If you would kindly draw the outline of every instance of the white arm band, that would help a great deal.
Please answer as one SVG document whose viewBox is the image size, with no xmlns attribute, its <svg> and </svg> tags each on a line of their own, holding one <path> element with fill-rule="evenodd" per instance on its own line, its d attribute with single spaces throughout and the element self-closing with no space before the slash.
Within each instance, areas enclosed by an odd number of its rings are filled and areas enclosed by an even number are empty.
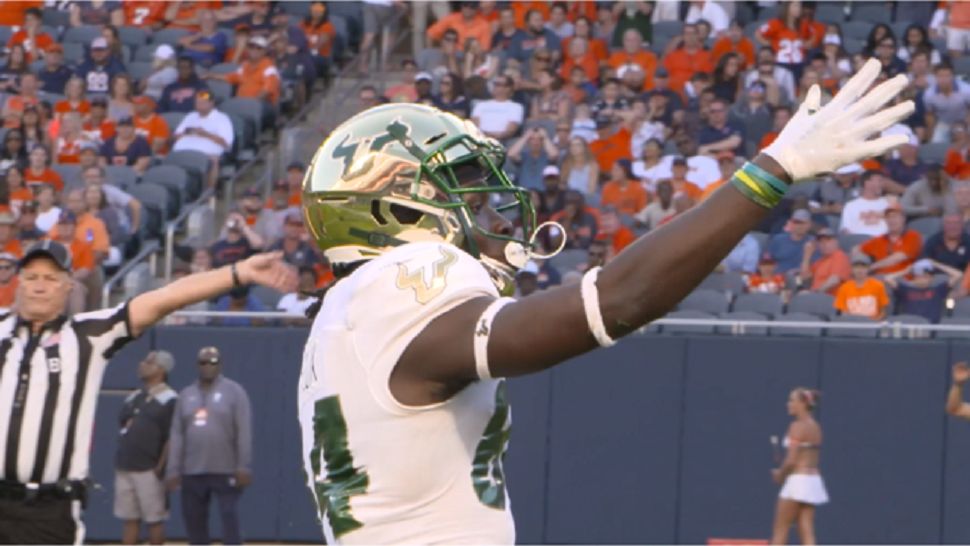
<svg viewBox="0 0 970 546">
<path fill-rule="evenodd" d="M 610 337 L 606 330 L 603 320 L 599 303 L 598 290 L 596 283 L 600 267 L 596 267 L 589 270 L 583 277 L 581 283 L 581 295 L 588 326 L 590 331 L 600 346 L 605 347 L 609 347 L 615 344 L 615 340 Z"/>
<path fill-rule="evenodd" d="M 476 370 L 477 374 L 480 379 L 492 379 L 488 363 L 487 345 L 491 334 L 493 319 L 502 308 L 515 300 L 512 298 L 499 298 L 493 302 L 484 310 L 477 323 L 473 337 L 474 345 L 474 354 Z"/>
</svg>

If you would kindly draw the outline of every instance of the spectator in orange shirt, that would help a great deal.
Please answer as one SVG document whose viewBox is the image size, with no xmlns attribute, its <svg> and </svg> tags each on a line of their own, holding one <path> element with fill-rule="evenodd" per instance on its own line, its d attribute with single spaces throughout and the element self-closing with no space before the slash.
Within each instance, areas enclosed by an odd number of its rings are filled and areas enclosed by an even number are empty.
<svg viewBox="0 0 970 546">
<path fill-rule="evenodd" d="M 960 180 L 970 180 L 970 139 L 967 135 L 967 127 L 964 122 L 958 121 L 951 125 L 951 140 L 952 144 L 945 154 L 944 169 L 946 173 L 955 179 Z"/>
<path fill-rule="evenodd" d="M 99 218 L 89 212 L 84 196 L 84 188 L 74 188 L 66 193 L 65 200 L 65 210 L 69 211 L 74 214 L 76 220 L 75 237 L 76 238 L 91 245 L 94 256 L 95 263 L 103 263 L 111 251 L 110 240 L 105 223 Z M 53 238 L 56 235 L 52 231 L 49 235 Z"/>
<path fill-rule="evenodd" d="M 83 137 L 81 117 L 78 113 L 72 112 L 63 116 L 59 135 L 55 141 L 54 146 L 54 162 L 57 164 L 78 164 L 80 161 L 80 153 L 82 144 L 86 142 L 91 142 Z"/>
<path fill-rule="evenodd" d="M 810 282 L 810 291 L 829 293 L 834 296 L 840 285 L 849 280 L 852 274 L 849 257 L 841 249 L 834 232 L 828 228 L 822 228 L 817 231 L 815 240 L 811 240 L 805 243 L 800 274 L 805 283 Z"/>
<path fill-rule="evenodd" d="M 740 57 L 742 61 L 742 68 L 746 69 L 755 65 L 755 47 L 752 41 L 743 34 L 743 27 L 737 18 L 731 20 L 727 32 L 721 37 L 715 41 L 711 49 L 712 61 L 716 64 L 726 53 L 737 53 Z"/>
<path fill-rule="evenodd" d="M 8 194 L 7 197 L 8 203 L 15 216 L 19 216 L 22 208 L 25 204 L 34 201 L 34 193 L 26 184 L 21 168 L 16 165 L 8 167 L 5 176 L 5 180 Z"/>
<path fill-rule="evenodd" d="M 884 285 L 881 281 L 869 276 L 869 270 L 872 263 L 871 259 L 865 254 L 854 256 L 852 262 L 852 279 L 845 282 L 838 288 L 834 302 L 834 307 L 844 315 L 862 316 L 875 320 L 881 320 L 886 316 L 887 308 L 890 302 Z"/>
<path fill-rule="evenodd" d="M 160 29 L 165 23 L 165 11 L 169 4 L 155 0 L 126 0 L 122 5 L 124 16 L 124 22 L 126 26 L 132 26 L 150 29 Z"/>
<path fill-rule="evenodd" d="M 228 74 L 209 74 L 205 78 L 221 79 L 237 86 L 236 96 L 263 100 L 273 105 L 277 104 L 280 92 L 280 76 L 272 60 L 266 56 L 268 44 L 267 39 L 261 36 L 252 36 L 247 43 L 247 57 L 236 72 Z"/>
<path fill-rule="evenodd" d="M 15 45 L 23 45 L 26 54 L 27 62 L 32 62 L 44 56 L 48 47 L 56 42 L 49 34 L 43 32 L 41 27 L 42 23 L 42 11 L 38 8 L 30 8 L 25 11 L 23 28 L 14 33 L 8 41 L 7 46 L 9 48 Z"/>
<path fill-rule="evenodd" d="M 630 27 L 622 35 L 622 49 L 614 52 L 609 58 L 608 65 L 614 69 L 618 78 L 625 79 L 626 72 L 633 70 L 642 73 L 643 90 L 651 90 L 653 86 L 653 76 L 657 66 L 657 59 L 654 53 L 645 49 L 640 32 Z"/>
<path fill-rule="evenodd" d="M 610 257 L 614 256 L 620 252 L 627 246 L 637 239 L 633 231 L 622 223 L 618 209 L 611 205 L 603 206 L 600 216 L 600 229 L 595 240 L 607 242 L 610 246 Z"/>
<path fill-rule="evenodd" d="M 53 232 L 51 239 L 62 244 L 69 249 L 71 257 L 71 272 L 76 286 L 84 295 L 85 309 L 91 309 L 96 307 L 101 295 L 101 288 L 103 281 L 101 270 L 96 260 L 91 243 L 77 237 L 77 219 L 74 213 L 64 209 L 60 214 Z"/>
<path fill-rule="evenodd" d="M 68 81 L 64 88 L 65 99 L 58 101 L 54 106 L 55 116 L 60 117 L 69 112 L 75 112 L 85 116 L 90 112 L 90 104 L 85 98 L 85 86 L 83 78 L 72 76 Z"/>
<path fill-rule="evenodd" d="M 115 135 L 116 131 L 116 124 L 107 115 L 107 99 L 103 96 L 97 96 L 91 99 L 89 116 L 83 125 L 84 134 L 88 139 L 96 142 L 103 143 Z"/>
<path fill-rule="evenodd" d="M 309 13 L 299 26 L 306 36 L 308 41 L 308 46 L 313 57 L 317 74 L 324 77 L 328 74 L 334 45 L 337 35 L 333 24 L 329 21 L 327 8 L 325 2 L 317 1 L 311 3 Z"/>
<path fill-rule="evenodd" d="M 687 180 L 687 174 L 689 169 L 688 160 L 681 156 L 674 158 L 671 164 L 671 176 L 670 180 L 674 193 L 675 198 L 679 194 L 683 194 L 690 198 L 692 203 L 698 202 L 703 197 L 703 190 L 695 184 Z"/>
<path fill-rule="evenodd" d="M 586 48 L 598 62 L 604 62 L 608 59 L 609 55 L 608 49 L 606 43 L 593 35 L 593 28 L 591 20 L 584 16 L 580 16 L 574 23 L 574 32 L 573 36 L 563 39 L 561 44 L 567 60 L 571 57 L 570 48 L 573 41 L 577 38 L 581 38 L 585 40 L 587 44 Z"/>
<path fill-rule="evenodd" d="M 782 295 L 786 292 L 786 287 L 787 281 L 785 275 L 777 272 L 777 261 L 770 253 L 766 252 L 761 255 L 758 263 L 756 272 L 751 274 L 744 275 L 745 285 L 746 291 L 750 293 L 766 293 Z"/>
<path fill-rule="evenodd" d="M 152 147 L 153 154 L 167 154 L 170 129 L 165 119 L 155 113 L 155 103 L 149 96 L 137 96 L 133 101 L 134 105 L 134 113 L 133 122 L 137 134 L 145 138 Z"/>
<path fill-rule="evenodd" d="M 454 30 L 458 35 L 458 43 L 465 44 L 468 38 L 475 38 L 484 51 L 491 50 L 491 25 L 479 14 L 478 2 L 466 1 L 461 3 L 459 12 L 452 13 L 440 19 L 427 29 L 427 37 L 434 43 L 440 41 L 448 29 Z"/>
<path fill-rule="evenodd" d="M 610 171 L 610 180 L 602 187 L 601 205 L 613 205 L 619 213 L 632 216 L 646 207 L 649 201 L 649 196 L 641 184 L 633 178 L 631 163 L 628 158 L 615 161 Z"/>
<path fill-rule="evenodd" d="M 699 198 L 699 202 L 707 199 L 716 191 L 729 182 L 734 173 L 737 169 L 737 165 L 733 157 L 725 155 L 718 159 L 718 166 L 720 171 L 721 177 L 716 181 L 703 188 L 702 192 Z"/>
<path fill-rule="evenodd" d="M 302 184 L 306 168 L 301 162 L 292 162 L 287 166 L 286 177 L 286 182 L 288 189 L 288 205 L 294 207 L 300 207 L 302 204 Z M 271 201 L 266 204 L 271 205 Z"/>
<path fill-rule="evenodd" d="M 602 173 L 611 172 L 613 165 L 620 159 L 631 160 L 631 132 L 624 126 L 620 126 L 614 121 L 614 117 L 608 114 L 600 114 L 596 116 L 597 138 L 590 143 L 590 150 L 593 154 Z"/>
<path fill-rule="evenodd" d="M 57 172 L 49 168 L 49 159 L 46 149 L 40 145 L 35 145 L 31 150 L 29 156 L 29 166 L 24 172 L 24 177 L 25 181 L 29 187 L 40 184 L 50 184 L 58 193 L 62 191 L 64 186 L 63 180 Z"/>
<path fill-rule="evenodd" d="M 23 253 L 23 248 L 20 241 L 17 236 L 17 220 L 11 212 L 0 212 L 0 252 L 8 253 L 13 255 L 18 258 L 22 257 Z"/>
<path fill-rule="evenodd" d="M 37 94 L 39 87 L 37 76 L 32 73 L 26 73 L 20 76 L 20 93 L 9 97 L 5 102 L 3 107 L 4 125 L 9 128 L 17 127 L 21 127 L 21 118 L 25 110 L 29 107 L 36 107 L 41 103 Z"/>
<path fill-rule="evenodd" d="M 588 81 L 594 82 L 598 81 L 600 65 L 599 61 L 588 48 L 589 43 L 585 38 L 579 37 L 573 37 L 569 44 L 569 47 L 565 49 L 567 56 L 560 69 L 560 75 L 565 80 L 570 80 L 572 71 L 576 68 L 580 68 Z"/>
<path fill-rule="evenodd" d="M 897 202 L 893 202 L 885 209 L 885 220 L 889 231 L 884 235 L 872 238 L 859 246 L 859 250 L 875 261 L 870 268 L 874 275 L 885 275 L 906 269 L 919 257 L 922 249 L 922 239 L 919 233 L 906 227 L 906 218 L 901 205 Z"/>
<path fill-rule="evenodd" d="M 772 130 L 765 134 L 759 142 L 759 150 L 762 150 L 774 142 L 780 132 L 791 118 L 792 111 L 790 106 L 781 105 L 773 107 L 772 118 Z"/>
<path fill-rule="evenodd" d="M 15 296 L 18 283 L 17 271 L 18 257 L 10 253 L 4 252 L 0 252 L 0 311 L 7 311 L 15 304 Z"/>
<path fill-rule="evenodd" d="M 663 63 L 670 76 L 670 88 L 675 91 L 682 92 L 685 84 L 695 73 L 700 72 L 710 73 L 714 67 L 711 53 L 704 48 L 699 36 L 697 25 L 693 24 L 686 24 L 683 28 L 682 35 L 671 40 L 670 47 L 675 48 L 665 56 Z"/>
</svg>

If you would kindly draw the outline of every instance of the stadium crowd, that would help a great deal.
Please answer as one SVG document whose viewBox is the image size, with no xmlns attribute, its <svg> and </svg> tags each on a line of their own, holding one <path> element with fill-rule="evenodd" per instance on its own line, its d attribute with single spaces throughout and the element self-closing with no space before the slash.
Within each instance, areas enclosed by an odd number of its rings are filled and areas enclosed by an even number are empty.
<svg viewBox="0 0 970 546">
<path fill-rule="evenodd" d="M 359 90 L 359 108 L 400 101 L 428 103 L 469 119 L 508 147 L 507 171 L 518 184 L 531 190 L 540 221 L 556 220 L 566 233 L 565 251 L 553 259 L 530 262 L 517 278 L 520 296 L 563 282 L 576 282 L 584 269 L 608 261 L 641 234 L 655 229 L 695 206 L 728 181 L 735 169 L 773 141 L 809 88 L 817 82 L 830 97 L 867 58 L 878 57 L 885 67 L 881 80 L 905 72 L 912 82 L 904 97 L 916 100 L 917 112 L 887 132 L 906 134 L 910 141 L 893 153 L 796 186 L 758 232 L 751 232 L 680 309 L 719 314 L 741 311 L 773 316 L 804 310 L 825 318 L 840 314 L 882 319 L 894 314 L 917 315 L 937 323 L 970 293 L 970 158 L 967 132 L 970 85 L 961 78 L 970 70 L 970 4 L 958 2 L 424 2 L 364 1 L 350 16 L 332 17 L 336 3 L 194 2 L 55 2 L 7 12 L 0 31 L 8 54 L 0 73 L 4 127 L 0 147 L 0 307 L 10 304 L 13 261 L 28 241 L 49 236 L 71 243 L 80 286 L 78 307 L 95 305 L 104 269 L 115 267 L 201 188 L 219 183 L 219 170 L 257 149 L 260 133 L 306 102 L 317 79 L 325 79 L 348 41 L 347 26 L 362 32 L 354 44 L 367 54 L 378 33 L 411 30 L 413 54 L 400 63 L 400 81 L 370 81 Z M 178 249 L 187 266 L 175 269 L 177 275 L 222 265 L 263 249 L 278 249 L 300 270 L 302 289 L 325 286 L 333 278 L 321 254 L 309 243 L 298 211 L 303 164 L 293 163 L 267 193 L 250 189 L 239 198 L 215 242 Z M 305 309 L 313 299 L 298 292 L 281 297 L 238 290 L 211 305 L 221 310 Z M 187 170 L 184 185 L 168 182 L 166 165 Z M 541 243 L 551 250 L 563 233 L 545 232 Z"/>
</svg>

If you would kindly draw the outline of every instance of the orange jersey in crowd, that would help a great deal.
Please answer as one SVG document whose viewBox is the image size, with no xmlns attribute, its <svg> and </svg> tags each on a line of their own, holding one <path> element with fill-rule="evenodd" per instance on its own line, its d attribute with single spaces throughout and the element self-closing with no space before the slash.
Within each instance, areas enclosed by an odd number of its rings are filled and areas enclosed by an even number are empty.
<svg viewBox="0 0 970 546">
<path fill-rule="evenodd" d="M 776 56 L 776 62 L 784 64 L 799 64 L 805 62 L 805 53 L 806 49 L 805 38 L 799 31 L 787 27 L 783 21 L 776 18 L 765 22 L 758 30 L 762 37 L 769 41 Z"/>
<path fill-rule="evenodd" d="M 519 0 L 510 2 L 515 18 L 516 27 L 522 29 L 526 29 L 526 16 L 528 12 L 533 10 L 537 11 L 541 14 L 544 21 L 548 21 L 551 13 L 551 2 L 538 0 L 539 1 L 530 1 Z M 595 12 L 591 20 L 595 21 Z"/>
<path fill-rule="evenodd" d="M 766 277 L 756 273 L 745 276 L 745 281 L 749 292 L 771 293 L 776 294 L 780 293 L 785 288 L 786 282 L 785 275 L 777 274 Z"/>
<path fill-rule="evenodd" d="M 703 189 L 698 202 L 705 200 L 711 196 L 717 190 L 721 187 L 725 185 L 728 181 L 727 179 L 720 179 L 710 184 Z"/>
<path fill-rule="evenodd" d="M 82 100 L 76 104 L 72 104 L 69 100 L 66 99 L 59 101 L 55 104 L 54 109 L 55 114 L 62 115 L 73 112 L 79 113 L 83 116 L 88 114 L 90 111 L 90 103 L 86 100 Z"/>
<path fill-rule="evenodd" d="M 206 10 L 219 10 L 222 6 L 221 0 L 196 0 L 188 1 L 184 0 L 180 3 L 173 20 L 166 26 L 177 28 L 182 28 L 197 32 L 200 28 L 197 22 L 197 16 L 199 11 Z M 162 1 L 167 9 L 168 4 Z"/>
<path fill-rule="evenodd" d="M 771 131 L 764 134 L 759 144 L 759 150 L 763 149 L 767 147 L 773 143 L 778 136 L 779 132 Z"/>
<path fill-rule="evenodd" d="M 715 68 L 710 52 L 703 49 L 699 49 L 693 53 L 689 53 L 685 48 L 678 48 L 666 56 L 663 63 L 669 74 L 670 88 L 681 93 L 685 84 L 697 72 L 709 73 Z"/>
<path fill-rule="evenodd" d="M 703 198 L 704 191 L 695 184 L 686 180 L 677 181 L 672 179 L 671 181 L 674 194 L 683 193 L 689 197 L 696 203 Z"/>
<path fill-rule="evenodd" d="M 23 257 L 23 247 L 20 241 L 15 239 L 9 241 L 4 245 L 0 246 L 0 252 L 7 253 L 11 254 L 18 258 Z"/>
<path fill-rule="evenodd" d="M 4 0 L 2 3 L 2 9 L 0 9 L 0 26 L 20 26 L 24 24 L 26 10 L 30 8 L 42 8 L 44 3 L 40 0 Z"/>
<path fill-rule="evenodd" d="M 71 259 L 72 271 L 76 271 L 84 269 L 91 270 L 95 267 L 95 258 L 92 244 L 82 239 L 75 238 L 68 246 L 71 254 Z"/>
<path fill-rule="evenodd" d="M 238 86 L 236 96 L 246 98 L 258 98 L 261 92 L 266 92 L 268 101 L 276 105 L 280 92 L 280 76 L 272 60 L 265 57 L 257 63 L 246 60 L 242 63 L 236 72 L 226 74 L 226 80 Z"/>
<path fill-rule="evenodd" d="M 24 48 L 26 55 L 27 61 L 31 62 L 38 59 L 40 51 L 45 51 L 47 48 L 55 43 L 54 39 L 49 35 L 41 32 L 35 35 L 34 40 L 28 40 L 29 36 L 27 30 L 21 29 L 12 35 L 7 44 L 8 49 L 20 43 Z"/>
<path fill-rule="evenodd" d="M 110 239 L 104 223 L 98 218 L 90 213 L 85 213 L 77 217 L 77 221 L 75 231 L 75 240 L 86 245 L 90 246 L 92 251 L 107 254 L 110 249 Z M 55 224 L 48 233 L 48 237 L 53 238 L 56 236 L 58 227 Z"/>
<path fill-rule="evenodd" d="M 948 24 L 953 27 L 965 30 L 970 30 L 970 3 L 963 1 L 949 2 Z"/>
<path fill-rule="evenodd" d="M 104 119 L 97 127 L 92 122 L 88 121 L 84 122 L 83 127 L 83 133 L 93 140 L 104 142 L 106 141 L 115 135 L 115 126 L 114 122 L 108 119 Z"/>
<path fill-rule="evenodd" d="M 812 276 L 812 280 L 811 291 L 820 291 L 821 287 L 834 275 L 838 277 L 841 281 L 847 281 L 851 276 L 851 266 L 849 257 L 840 249 L 827 256 L 823 256 L 810 265 L 810 269 Z M 836 283 L 828 292 L 834 296 L 837 292 L 841 283 Z"/>
<path fill-rule="evenodd" d="M 868 317 L 872 319 L 878 319 L 882 317 L 882 311 L 889 303 L 889 299 L 882 281 L 870 277 L 865 280 L 860 287 L 855 280 L 846 281 L 837 290 L 834 306 L 844 314 Z"/>
<path fill-rule="evenodd" d="M 587 39 L 587 53 L 591 53 L 598 61 L 606 61 L 609 57 L 609 51 L 606 43 L 602 40 L 597 38 Z M 567 37 L 562 40 L 561 47 L 564 57 L 570 58 L 569 47 L 573 37 Z"/>
<path fill-rule="evenodd" d="M 577 66 L 583 69 L 588 81 L 596 83 L 599 79 L 599 62 L 595 56 L 588 51 L 585 55 L 579 58 L 568 58 L 562 64 L 560 71 L 560 75 L 565 81 L 569 81 L 572 70 Z"/>
<path fill-rule="evenodd" d="M 616 70 L 618 77 L 622 77 L 619 73 L 619 68 L 629 65 L 638 65 L 645 75 L 644 84 L 644 89 L 648 90 L 652 90 L 653 86 L 653 76 L 658 64 L 656 55 L 650 51 L 639 51 L 632 55 L 622 50 L 613 53 L 608 60 L 608 65 Z"/>
<path fill-rule="evenodd" d="M 164 23 L 164 13 L 169 4 L 155 0 L 126 0 L 122 5 L 125 23 L 127 26 L 150 27 Z"/>
<path fill-rule="evenodd" d="M 8 198 L 11 207 L 18 215 L 24 203 L 31 202 L 35 199 L 33 191 L 27 187 L 23 187 L 12 191 Z"/>
<path fill-rule="evenodd" d="M 611 236 L 604 233 L 599 233 L 596 238 L 597 240 L 608 241 L 611 247 L 613 255 L 617 254 L 636 240 L 636 236 L 633 231 L 624 225 L 620 225 L 616 232 Z"/>
<path fill-rule="evenodd" d="M 724 36 L 715 41 L 711 49 L 712 61 L 716 64 L 726 53 L 736 53 L 740 56 L 742 63 L 742 68 L 748 68 L 754 66 L 755 62 L 755 47 L 752 41 L 748 38 L 744 36 L 736 43 L 732 42 L 728 37 Z"/>
<path fill-rule="evenodd" d="M 24 179 L 28 187 L 31 186 L 41 184 L 48 184 L 54 187 L 58 193 L 62 191 L 64 186 L 63 181 L 59 174 L 55 171 L 49 168 L 45 168 L 42 172 L 36 173 L 29 167 L 24 170 Z"/>
<path fill-rule="evenodd" d="M 10 128 L 21 127 L 20 116 L 28 105 L 37 106 L 40 100 L 36 97 L 24 97 L 20 95 L 13 95 L 8 98 L 4 104 L 3 108 L 9 114 L 4 121 L 4 126 Z"/>
<path fill-rule="evenodd" d="M 944 165 L 944 171 L 953 178 L 960 180 L 966 180 L 970 179 L 970 161 L 968 161 L 968 154 L 965 152 L 962 153 L 955 148 L 949 148 L 946 154 Z"/>
<path fill-rule="evenodd" d="M 16 275 L 11 278 L 9 282 L 5 284 L 0 284 L 0 308 L 9 308 L 13 306 L 15 299 L 16 291 L 19 281 Z"/>
<path fill-rule="evenodd" d="M 78 138 L 67 140 L 63 138 L 58 138 L 55 143 L 55 151 L 57 164 L 78 164 L 80 161 L 80 145 L 82 140 Z"/>
<path fill-rule="evenodd" d="M 922 238 L 918 232 L 907 229 L 899 238 L 891 238 L 888 234 L 870 239 L 860 246 L 861 251 L 871 257 L 874 262 L 882 260 L 897 252 L 905 253 L 906 258 L 895 265 L 881 268 L 872 272 L 876 274 L 883 275 L 904 270 L 919 257 L 922 246 Z"/>
<path fill-rule="evenodd" d="M 304 33 L 308 41 L 309 50 L 316 52 L 320 57 L 331 57 L 333 44 L 336 37 L 336 32 L 333 24 L 329 21 L 317 26 L 312 25 L 304 21 L 298 26 Z"/>
<path fill-rule="evenodd" d="M 133 122 L 137 134 L 145 137 L 148 142 L 153 146 L 156 139 L 168 140 L 170 133 L 167 121 L 158 114 L 153 113 L 146 118 L 135 116 Z M 166 153 L 167 149 L 167 144 L 162 148 L 161 153 Z"/>
<path fill-rule="evenodd" d="M 646 207 L 649 201 L 649 195 L 642 185 L 636 181 L 627 181 L 625 187 L 621 182 L 615 181 L 610 181 L 603 186 L 601 194 L 601 205 L 613 205 L 622 214 L 633 215 Z"/>
<path fill-rule="evenodd" d="M 483 51 L 491 50 L 491 25 L 482 17 L 476 16 L 470 21 L 466 21 L 460 11 L 448 15 L 436 22 L 427 29 L 426 34 L 428 38 L 434 41 L 440 41 L 448 30 L 454 30 L 458 35 L 458 47 L 463 48 L 468 38 L 476 38 Z"/>
<path fill-rule="evenodd" d="M 631 159 L 631 141 L 632 135 L 624 126 L 613 135 L 604 139 L 596 139 L 590 143 L 590 150 L 596 159 L 601 173 L 608 173 L 616 161 L 620 159 Z"/>
</svg>

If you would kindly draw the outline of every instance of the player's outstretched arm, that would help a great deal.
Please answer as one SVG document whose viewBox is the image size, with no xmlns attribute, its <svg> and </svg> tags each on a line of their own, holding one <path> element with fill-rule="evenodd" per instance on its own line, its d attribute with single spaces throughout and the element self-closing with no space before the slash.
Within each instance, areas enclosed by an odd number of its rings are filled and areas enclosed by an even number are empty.
<svg viewBox="0 0 970 546">
<path fill-rule="evenodd" d="M 732 183 L 715 192 L 713 196 L 672 222 L 638 239 L 601 270 L 595 283 L 602 320 L 607 335 L 616 339 L 667 313 L 713 270 L 738 242 L 764 218 L 772 206 L 779 201 L 787 185 L 865 158 L 882 154 L 906 139 L 900 135 L 869 139 L 911 113 L 914 105 L 908 101 L 889 108 L 883 107 L 908 84 L 904 75 L 869 89 L 881 70 L 877 60 L 867 63 L 830 103 L 821 108 L 819 88 L 814 87 L 801 107 L 773 144 L 738 173 Z M 488 370 L 492 376 L 514 376 L 538 371 L 596 347 L 580 287 L 572 286 L 546 290 L 505 306 L 495 316 L 487 343 Z M 478 331 L 483 312 L 491 303 L 488 297 L 467 302 L 437 318 L 410 345 L 399 362 L 399 368 L 433 381 L 450 381 L 457 375 L 469 379 L 477 377 L 472 333 Z"/>
<path fill-rule="evenodd" d="M 129 314 L 133 336 L 137 336 L 163 318 L 176 310 L 195 303 L 208 300 L 231 290 L 237 284 L 260 284 L 284 292 L 292 292 L 296 286 L 296 272 L 282 260 L 282 252 L 257 254 L 235 264 L 235 280 L 232 266 L 227 266 L 209 271 L 190 275 L 155 290 L 137 296 L 129 303 Z"/>
</svg>

